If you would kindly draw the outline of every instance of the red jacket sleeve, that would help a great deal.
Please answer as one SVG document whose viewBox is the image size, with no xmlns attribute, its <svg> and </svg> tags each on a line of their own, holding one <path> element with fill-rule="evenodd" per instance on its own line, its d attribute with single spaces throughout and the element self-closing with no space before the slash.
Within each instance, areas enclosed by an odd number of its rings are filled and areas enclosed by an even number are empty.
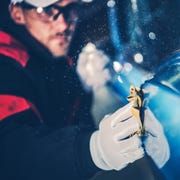
<svg viewBox="0 0 180 180">
<path fill-rule="evenodd" d="M 26 110 L 28 110 L 30 107 L 30 105 L 24 98 L 12 95 L 0 95 L 0 121 L 1 121 L 10 116 L 23 111 Z"/>
</svg>

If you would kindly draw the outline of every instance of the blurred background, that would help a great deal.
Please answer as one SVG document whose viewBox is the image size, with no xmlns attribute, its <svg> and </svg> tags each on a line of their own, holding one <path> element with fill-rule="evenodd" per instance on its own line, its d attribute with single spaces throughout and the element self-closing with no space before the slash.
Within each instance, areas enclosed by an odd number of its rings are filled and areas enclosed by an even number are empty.
<svg viewBox="0 0 180 180">
<path fill-rule="evenodd" d="M 81 16 L 76 38 L 74 42 L 75 45 L 72 51 L 76 52 L 76 48 L 80 49 L 89 42 L 94 43 L 99 48 L 103 49 L 107 54 L 111 56 L 112 60 L 124 61 L 127 60 L 134 64 L 148 70 L 152 70 L 160 64 L 162 60 L 175 50 L 179 48 L 180 44 L 180 0 L 148 0 L 144 1 L 136 0 L 83 0 L 89 2 L 85 4 L 81 11 L 82 15 Z M 118 58 L 123 52 L 124 59 Z"/>
<path fill-rule="evenodd" d="M 152 72 L 156 68 L 173 52 L 180 48 L 180 0 L 148 0 L 144 1 L 140 0 L 82 0 L 84 4 L 80 10 L 80 18 L 78 27 L 69 53 L 72 56 L 77 59 L 83 47 L 92 42 L 97 48 L 103 50 L 105 54 L 110 57 L 110 65 L 116 73 L 121 71 L 120 65 L 124 67 L 128 63 L 140 71 Z M 8 4 L 10 0 L 1 0 L 0 11 L 0 16 L 4 18 L 0 18 L 0 26 L 4 23 L 8 15 L 8 12 L 5 6 L 8 8 Z"/>
<path fill-rule="evenodd" d="M 80 21 L 70 52 L 70 54 L 77 59 L 85 46 L 87 50 L 87 44 L 91 43 L 98 49 L 102 50 L 109 58 L 109 63 L 105 64 L 111 73 L 112 77 L 109 83 L 94 90 L 95 101 L 93 111 L 97 124 L 105 114 L 110 113 L 119 107 L 127 103 L 126 97 L 129 95 L 129 89 L 130 85 L 140 86 L 146 80 L 152 77 L 154 72 L 169 56 L 180 48 L 180 0 L 148 0 L 144 1 L 140 0 L 84 0 L 84 5 L 81 9 Z M 94 79 L 99 78 L 96 71 L 91 70 L 94 75 Z M 94 58 L 94 61 L 104 62 L 100 59 Z M 93 66 L 90 62 L 87 66 Z M 93 69 L 93 67 L 89 68 L 86 69 Z"/>
</svg>

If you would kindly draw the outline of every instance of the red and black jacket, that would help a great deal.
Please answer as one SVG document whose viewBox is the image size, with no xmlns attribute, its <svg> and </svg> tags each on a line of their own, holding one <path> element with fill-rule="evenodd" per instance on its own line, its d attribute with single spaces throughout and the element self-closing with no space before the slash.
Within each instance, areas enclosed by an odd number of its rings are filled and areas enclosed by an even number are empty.
<svg viewBox="0 0 180 180">
<path fill-rule="evenodd" d="M 54 179 L 52 180 L 61 179 L 85 179 L 91 176 L 98 170 L 92 162 L 89 150 L 89 141 L 93 128 L 93 122 L 90 111 L 91 103 L 91 95 L 87 94 L 83 89 L 72 65 L 72 61 L 68 58 L 64 57 L 57 59 L 53 58 L 49 52 L 26 32 L 17 34 L 17 36 L 12 33 L 0 31 L 0 179 L 7 180 L 32 180 L 41 179 L 45 180 Z"/>
</svg>

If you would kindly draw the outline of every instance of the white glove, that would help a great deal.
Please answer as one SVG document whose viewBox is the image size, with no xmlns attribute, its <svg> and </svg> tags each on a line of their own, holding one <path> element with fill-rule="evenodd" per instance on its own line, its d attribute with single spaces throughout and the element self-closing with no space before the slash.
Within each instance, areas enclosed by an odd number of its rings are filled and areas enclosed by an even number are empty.
<svg viewBox="0 0 180 180">
<path fill-rule="evenodd" d="M 107 116 L 101 121 L 99 126 L 99 130 L 93 133 L 90 140 L 90 150 L 92 158 L 96 166 L 104 170 L 119 170 L 123 168 L 129 164 L 140 158 L 144 156 L 144 151 L 141 145 L 141 141 L 138 136 L 133 134 L 139 130 L 139 124 L 137 120 L 131 113 L 131 105 L 130 103 L 122 108 L 121 108 L 111 115 Z"/>
<path fill-rule="evenodd" d="M 83 84 L 86 89 L 95 89 L 99 88 L 105 84 L 111 78 L 109 70 L 106 68 L 105 67 L 110 60 L 109 59 L 103 52 L 103 51 L 97 49 L 95 45 L 91 43 L 88 43 L 82 50 L 82 51 L 79 56 L 78 61 L 77 68 L 77 72 Z"/>
<path fill-rule="evenodd" d="M 144 126 L 145 132 L 147 136 L 145 139 L 144 143 L 145 149 L 147 153 L 153 160 L 159 168 L 162 168 L 168 160 L 170 156 L 170 151 L 168 143 L 166 138 L 164 134 L 163 128 L 159 121 L 156 119 L 152 112 L 148 109 L 146 110 L 145 111 Z"/>
</svg>

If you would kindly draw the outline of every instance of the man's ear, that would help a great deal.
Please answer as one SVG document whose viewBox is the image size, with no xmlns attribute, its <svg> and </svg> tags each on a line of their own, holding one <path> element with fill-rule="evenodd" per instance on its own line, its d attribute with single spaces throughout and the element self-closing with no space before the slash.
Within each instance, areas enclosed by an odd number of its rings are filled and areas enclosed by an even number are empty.
<svg viewBox="0 0 180 180">
<path fill-rule="evenodd" d="M 17 6 L 11 5 L 9 8 L 11 17 L 16 24 L 21 24 L 22 26 L 25 22 L 24 14 L 22 8 Z"/>
</svg>

